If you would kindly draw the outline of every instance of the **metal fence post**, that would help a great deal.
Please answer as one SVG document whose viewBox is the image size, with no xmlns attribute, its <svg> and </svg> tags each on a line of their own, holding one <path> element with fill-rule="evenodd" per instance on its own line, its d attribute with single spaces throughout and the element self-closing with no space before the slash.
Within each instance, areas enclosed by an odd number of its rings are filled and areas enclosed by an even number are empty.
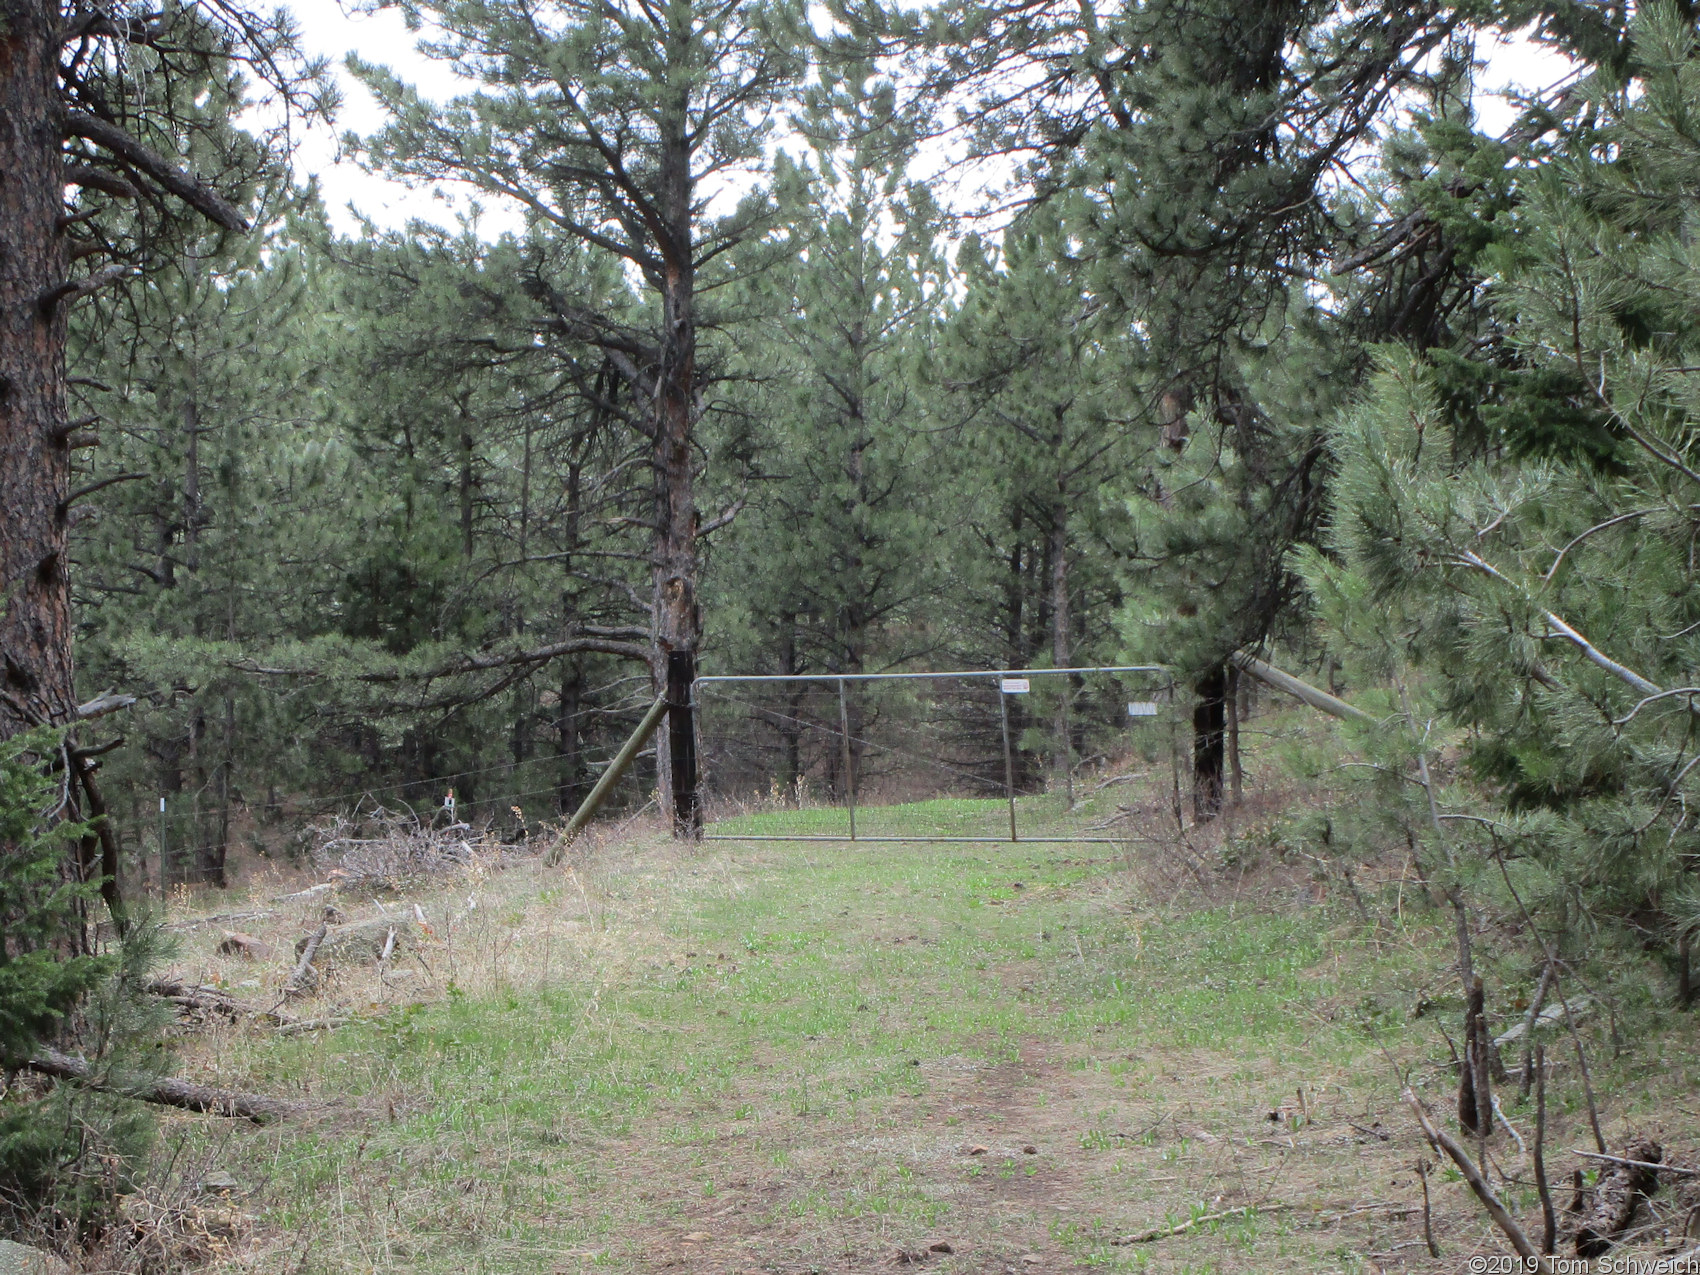
<svg viewBox="0 0 1700 1275">
<path fill-rule="evenodd" d="M 1016 818 L 1015 790 L 1013 784 L 1013 763 L 1008 710 L 1008 697 L 1003 687 L 1004 675 L 999 673 L 994 679 L 999 699 L 1006 793 L 1008 804 L 1010 835 L 1009 840 L 1013 843 L 1018 841 Z"/>
<path fill-rule="evenodd" d="M 841 676 L 837 681 L 843 755 L 845 789 L 849 814 L 850 840 L 856 841 L 855 781 L 852 769 L 852 751 L 848 723 L 846 681 Z"/>
</svg>

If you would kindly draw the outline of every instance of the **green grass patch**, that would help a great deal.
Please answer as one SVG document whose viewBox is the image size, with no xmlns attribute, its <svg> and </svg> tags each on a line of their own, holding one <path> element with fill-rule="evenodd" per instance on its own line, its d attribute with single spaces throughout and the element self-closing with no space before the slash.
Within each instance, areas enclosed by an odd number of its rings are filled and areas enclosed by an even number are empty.
<svg viewBox="0 0 1700 1275">
<path fill-rule="evenodd" d="M 576 864 L 567 882 L 538 866 L 443 892 L 425 904 L 442 928 L 412 1003 L 376 1008 L 339 1030 L 284 1038 L 259 1031 L 224 1041 L 219 1066 L 250 1087 L 342 1104 L 319 1123 L 241 1134 L 220 1151 L 264 1212 L 259 1241 L 310 1271 L 522 1272 L 580 1268 L 648 1271 L 663 1253 L 692 1270 L 871 1269 L 919 1241 L 946 1240 L 957 1252 L 935 1268 L 969 1270 L 1042 1252 L 1053 1269 L 1342 1270 L 1341 1235 L 1284 1212 L 1213 1224 L 1156 1249 L 1111 1246 L 1114 1236 L 1235 1204 L 1302 1201 L 1321 1208 L 1406 1179 L 1413 1152 L 1384 1050 L 1419 1058 L 1434 1038 L 1410 1012 L 1447 958 L 1445 927 L 1411 906 L 1402 925 L 1371 934 L 1347 915 L 1226 897 L 1216 906 L 1156 907 L 1108 846 L 1092 857 L 1071 846 L 645 842 Z M 872 813 L 928 835 L 994 824 L 1000 803 L 939 801 Z M 795 827 L 800 811 L 744 815 L 738 828 Z M 1402 1131 L 1397 1145 L 1357 1132 L 1378 1119 Z"/>
</svg>

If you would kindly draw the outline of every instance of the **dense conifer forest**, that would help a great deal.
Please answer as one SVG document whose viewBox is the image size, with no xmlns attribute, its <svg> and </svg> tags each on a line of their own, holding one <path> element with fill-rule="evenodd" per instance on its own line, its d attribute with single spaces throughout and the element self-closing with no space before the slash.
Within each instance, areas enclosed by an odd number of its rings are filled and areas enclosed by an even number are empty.
<svg viewBox="0 0 1700 1275">
<path fill-rule="evenodd" d="M 75 1037 L 97 1064 L 158 1039 L 156 910 L 264 870 L 307 872 L 332 820 L 441 816 L 511 847 L 537 843 L 573 813 L 659 695 L 670 723 L 605 809 L 701 835 L 695 677 L 1163 666 L 1156 820 L 1185 837 L 1241 808 L 1245 716 L 1287 704 L 1332 732 L 1262 771 L 1335 778 L 1282 825 L 1334 881 L 1388 854 L 1408 864 L 1447 939 L 1428 962 L 1455 1001 L 1462 1173 L 1496 1127 L 1480 974 L 1513 962 L 1530 1022 L 1561 988 L 1600 1002 L 1619 979 L 1687 1009 L 1700 889 L 1688 796 L 1700 796 L 1700 248 L 1700 20 L 1688 0 L 1415 3 L 775 0 L 386 0 L 462 88 L 430 97 L 375 60 L 309 58 L 295 17 L 231 0 L 0 0 L 0 1064 L 0 1206 L 82 1236 L 101 1229 L 103 1185 L 66 1167 L 145 1143 L 144 1119 L 113 1099 L 77 1119 L 21 1081 Z M 1063 697 L 1015 702 L 1018 760 L 961 727 L 1011 800 L 1110 783 L 1077 677 Z M 841 799 L 875 701 L 805 705 L 799 693 L 744 722 L 771 743 L 773 800 Z M 340 84 L 358 83 L 388 122 L 342 142 L 350 162 L 414 189 L 422 214 L 402 225 L 336 217 L 292 151 L 303 130 L 335 128 Z M 434 187 L 470 193 L 495 217 L 426 215 Z M 796 732 L 821 723 L 846 739 L 811 772 Z"/>
</svg>

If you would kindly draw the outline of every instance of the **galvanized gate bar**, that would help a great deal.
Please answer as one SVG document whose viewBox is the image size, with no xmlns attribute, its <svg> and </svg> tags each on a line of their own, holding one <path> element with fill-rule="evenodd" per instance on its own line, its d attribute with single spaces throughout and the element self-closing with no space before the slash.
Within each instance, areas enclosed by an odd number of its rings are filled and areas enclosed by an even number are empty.
<svg viewBox="0 0 1700 1275">
<path fill-rule="evenodd" d="M 875 681 L 905 679 L 979 679 L 988 675 L 986 669 L 953 671 L 844 674 L 740 675 L 704 675 L 695 679 L 699 683 Z M 1020 669 L 1005 671 L 999 677 L 1105 673 L 1168 673 L 1168 666 L 1154 665 L 1118 666 Z"/>
<path fill-rule="evenodd" d="M 856 840 L 858 844 L 886 843 L 971 844 L 1009 844 L 1009 838 L 1001 836 L 995 837 L 905 836 L 875 836 L 861 835 Z M 707 841 L 774 842 L 826 842 L 843 844 L 849 840 L 845 836 L 814 834 L 803 835 L 753 834 L 749 835 L 706 833 L 701 839 Z M 1079 844 L 1124 845 L 1129 838 L 1116 838 L 1061 836 L 1055 837 L 1031 836 L 1018 843 L 1024 845 Z"/>
</svg>

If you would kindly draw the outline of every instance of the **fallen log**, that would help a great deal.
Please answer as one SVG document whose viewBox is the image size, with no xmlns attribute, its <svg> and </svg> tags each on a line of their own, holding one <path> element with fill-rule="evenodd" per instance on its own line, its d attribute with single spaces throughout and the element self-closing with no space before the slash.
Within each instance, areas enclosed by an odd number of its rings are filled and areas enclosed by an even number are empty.
<svg viewBox="0 0 1700 1275">
<path fill-rule="evenodd" d="M 148 981 L 144 986 L 147 992 L 179 1007 L 179 1011 L 195 1011 L 202 1014 L 217 1013 L 234 1022 L 249 1015 L 279 1028 L 290 1028 L 299 1021 L 276 1008 L 266 1008 L 247 1000 L 233 996 L 218 987 L 200 984 L 185 984 L 172 979 L 156 978 Z"/>
<path fill-rule="evenodd" d="M 133 1074 L 98 1075 L 86 1060 L 47 1048 L 25 1063 L 30 1071 L 57 1079 L 76 1081 L 94 1089 L 160 1105 L 250 1120 L 256 1124 L 299 1113 L 299 1106 L 286 1100 L 199 1085 L 169 1077 L 155 1077 Z"/>
<path fill-rule="evenodd" d="M 1616 1163 L 1611 1172 L 1602 1176 L 1594 1190 L 1592 1207 L 1576 1231 L 1575 1250 L 1578 1257 L 1591 1258 L 1601 1256 L 1611 1248 L 1617 1236 L 1627 1229 L 1642 1198 L 1656 1192 L 1658 1185 L 1657 1168 L 1662 1160 L 1662 1148 L 1656 1141 L 1645 1140 L 1628 1145 L 1625 1158 Z"/>
</svg>

